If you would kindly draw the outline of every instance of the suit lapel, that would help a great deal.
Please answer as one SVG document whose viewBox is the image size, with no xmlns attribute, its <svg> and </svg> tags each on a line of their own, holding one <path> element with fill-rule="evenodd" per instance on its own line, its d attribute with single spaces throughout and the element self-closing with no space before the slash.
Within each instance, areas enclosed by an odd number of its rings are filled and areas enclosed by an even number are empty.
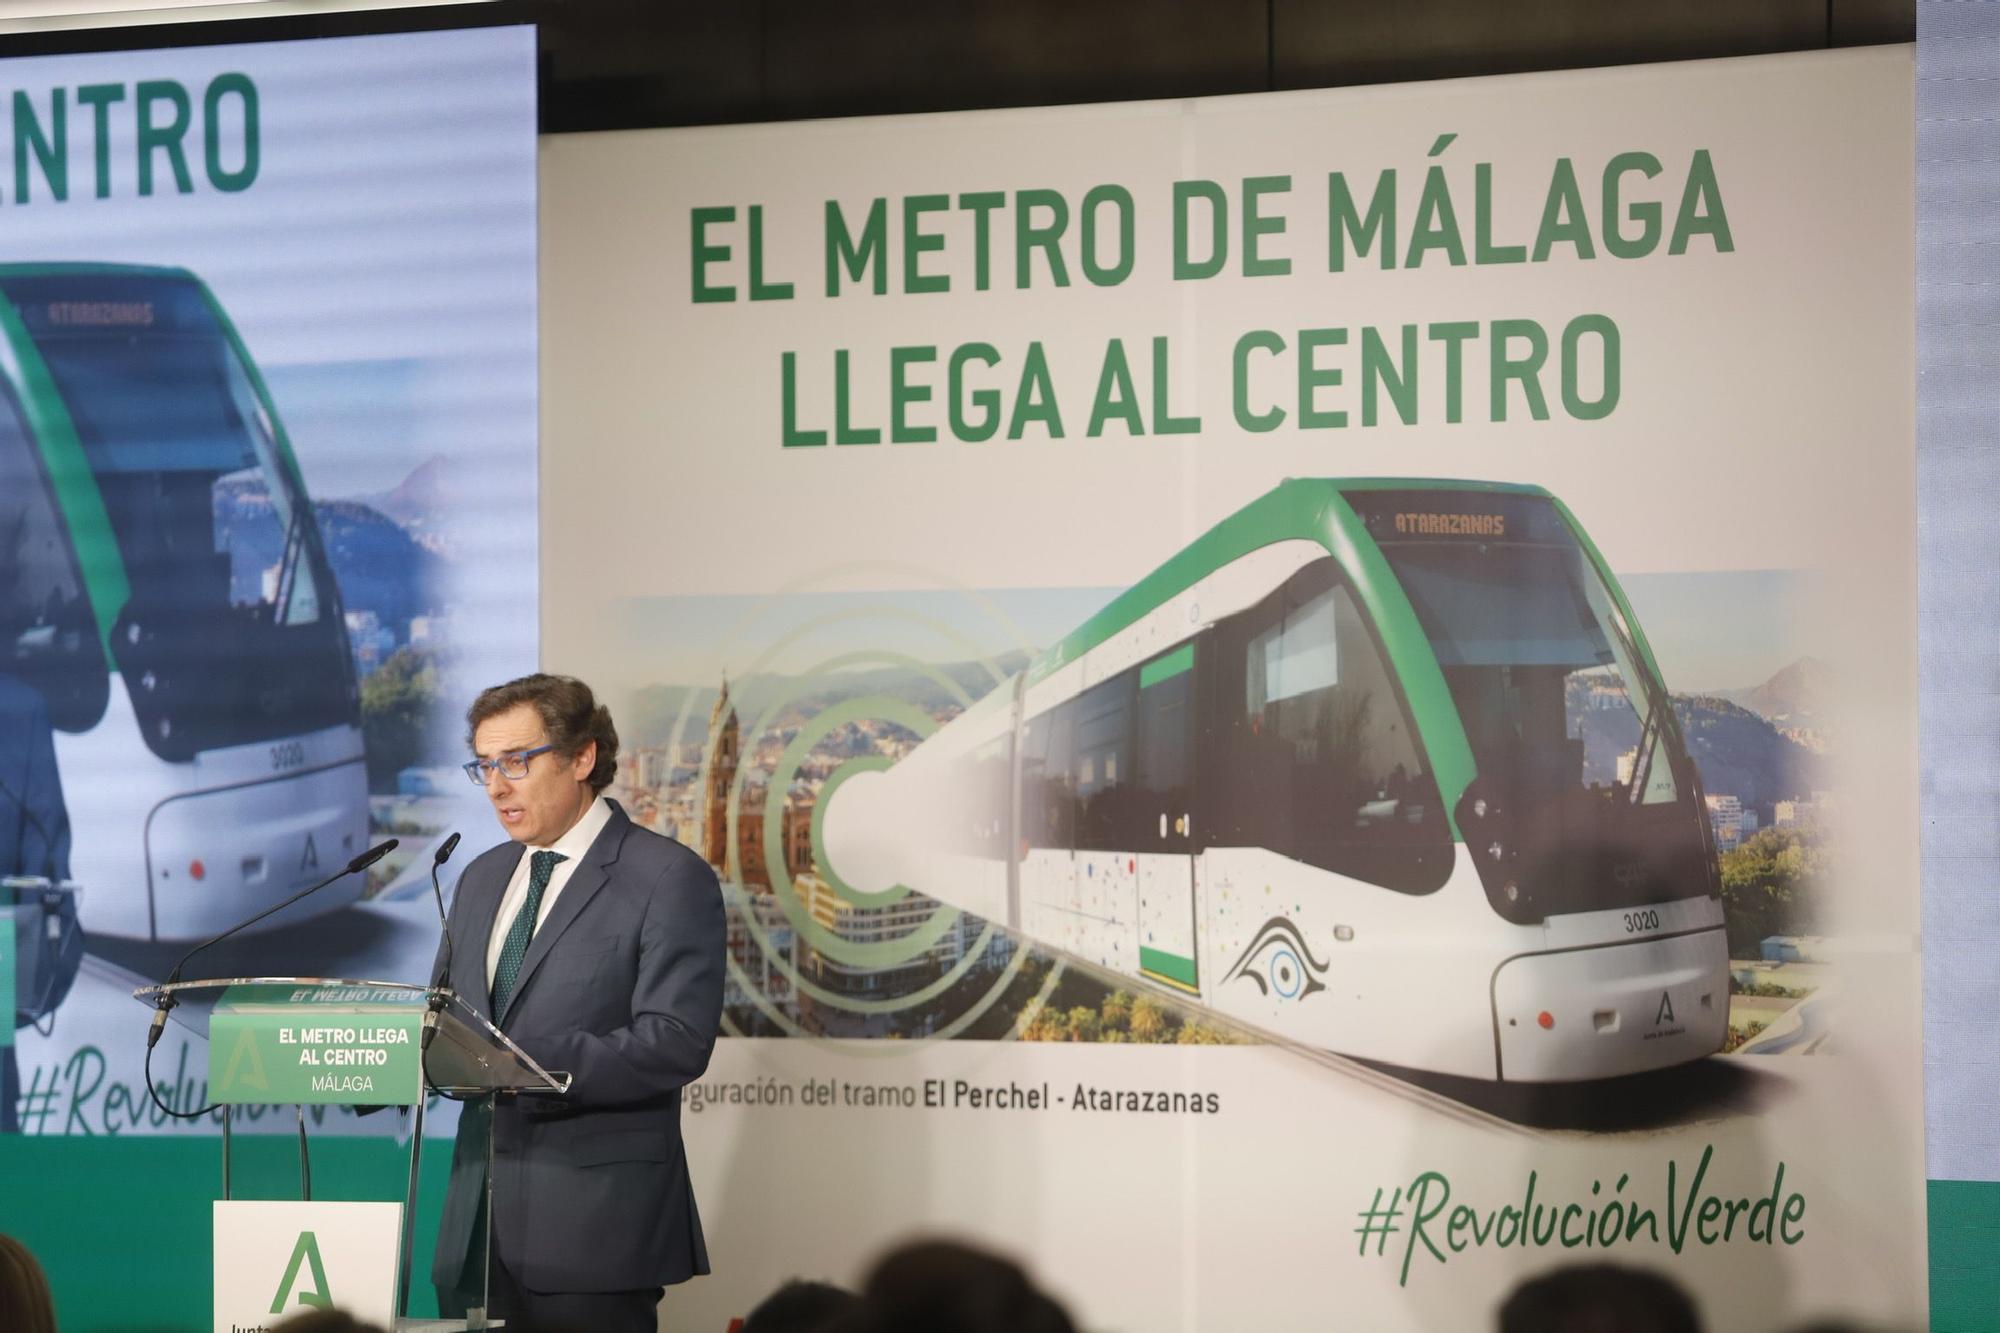
<svg viewBox="0 0 2000 1333">
<path fill-rule="evenodd" d="M 555 942 L 583 911 L 591 900 L 605 885 L 618 856 L 630 821 L 614 803 L 612 818 L 600 832 L 535 931 L 518 973 L 508 1010 L 517 1006 L 530 981 Z"/>
<path fill-rule="evenodd" d="M 467 932 L 458 944 L 471 947 L 454 957 L 454 970 L 473 984 L 459 987 L 460 997 L 482 1015 L 492 1020 L 490 986 L 486 974 L 486 961 L 493 930 L 502 898 L 525 849 L 514 843 L 512 856 L 500 858 L 493 874 L 480 884 L 462 884 L 460 891 L 474 894 L 467 902 L 468 918 Z"/>
</svg>

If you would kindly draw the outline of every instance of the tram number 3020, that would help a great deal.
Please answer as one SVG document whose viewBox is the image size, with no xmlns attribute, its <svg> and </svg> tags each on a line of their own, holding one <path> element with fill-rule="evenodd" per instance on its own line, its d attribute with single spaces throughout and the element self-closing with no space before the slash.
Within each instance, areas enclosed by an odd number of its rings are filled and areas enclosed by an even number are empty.
<svg viewBox="0 0 2000 1333">
<path fill-rule="evenodd" d="M 275 771 L 281 771 L 293 768 L 303 767 L 306 761 L 305 749 L 302 742 L 293 741 L 275 745 L 270 747 L 271 768 Z"/>
<path fill-rule="evenodd" d="M 1623 918 L 1626 933 L 1636 933 L 1642 931 L 1660 929 L 1660 922 L 1658 912 L 1652 909 L 1638 912 L 1624 913 Z"/>
</svg>

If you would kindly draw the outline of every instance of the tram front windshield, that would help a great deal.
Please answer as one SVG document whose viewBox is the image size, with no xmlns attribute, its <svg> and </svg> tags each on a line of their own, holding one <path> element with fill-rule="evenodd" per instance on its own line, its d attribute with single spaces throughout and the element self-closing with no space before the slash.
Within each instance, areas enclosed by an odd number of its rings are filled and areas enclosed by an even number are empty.
<svg viewBox="0 0 2000 1333">
<path fill-rule="evenodd" d="M 1610 590 L 1554 505 L 1543 497 L 1411 492 L 1365 496 L 1368 524 L 1413 606 L 1450 689 L 1475 758 L 1477 804 L 1504 818 L 1465 831 L 1477 857 L 1497 845 L 1507 870 L 1489 877 L 1497 910 L 1518 919 L 1663 901 L 1713 891 L 1698 786 L 1663 688 L 1651 673 Z"/>
<path fill-rule="evenodd" d="M 0 279 L 0 291 L 14 307 L 46 366 L 77 434 L 117 543 L 132 595 L 110 638 L 149 747 L 166 759 L 186 759 L 204 750 L 268 740 L 354 720 L 356 707 L 344 629 L 310 505 L 283 457 L 271 416 L 199 284 L 169 275 L 55 271 Z"/>
</svg>

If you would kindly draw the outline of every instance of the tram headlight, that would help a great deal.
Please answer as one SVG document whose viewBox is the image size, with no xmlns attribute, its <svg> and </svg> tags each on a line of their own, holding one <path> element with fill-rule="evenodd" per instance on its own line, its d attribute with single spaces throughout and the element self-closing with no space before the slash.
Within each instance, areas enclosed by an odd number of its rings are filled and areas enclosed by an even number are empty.
<svg viewBox="0 0 2000 1333">
<path fill-rule="evenodd" d="M 1519 891 L 1518 884 L 1512 880 L 1507 880 L 1503 888 L 1503 894 L 1510 903 L 1517 902 L 1519 898 Z"/>
</svg>

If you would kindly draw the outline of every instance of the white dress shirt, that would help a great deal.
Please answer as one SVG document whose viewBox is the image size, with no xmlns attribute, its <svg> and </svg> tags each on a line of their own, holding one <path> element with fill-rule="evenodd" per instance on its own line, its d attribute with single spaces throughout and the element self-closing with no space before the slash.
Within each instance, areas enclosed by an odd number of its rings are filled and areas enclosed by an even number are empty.
<svg viewBox="0 0 2000 1333">
<path fill-rule="evenodd" d="M 564 858 L 555 865 L 539 904 L 536 928 L 545 920 L 576 867 L 611 817 L 611 807 L 604 797 L 599 794 L 572 828 L 548 847 L 528 846 L 506 888 L 490 936 L 486 968 L 489 990 L 492 985 L 508 934 L 526 899 L 534 852 L 543 850 L 554 851 Z"/>
</svg>

